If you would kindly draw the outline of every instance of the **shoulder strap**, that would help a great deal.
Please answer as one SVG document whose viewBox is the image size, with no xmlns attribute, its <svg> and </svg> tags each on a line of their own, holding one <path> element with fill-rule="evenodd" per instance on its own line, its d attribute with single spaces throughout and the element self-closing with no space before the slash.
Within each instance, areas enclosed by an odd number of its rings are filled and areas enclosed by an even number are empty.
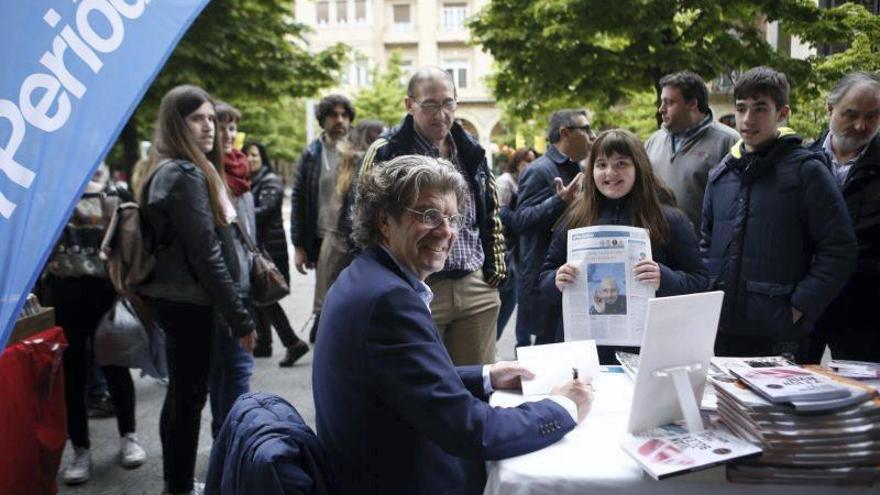
<svg viewBox="0 0 880 495">
<path fill-rule="evenodd" d="M 385 146 L 389 144 L 389 141 L 385 138 L 380 137 L 369 147 L 363 159 L 359 174 L 357 175 L 362 175 L 370 170 L 374 164 L 378 151 Z"/>
<path fill-rule="evenodd" d="M 237 221 L 233 221 L 234 224 L 243 238 L 245 243 L 250 251 L 253 253 L 259 253 L 259 251 L 248 233 L 244 229 L 241 224 L 241 223 Z"/>
<path fill-rule="evenodd" d="M 159 171 L 167 165 L 181 161 L 176 159 L 165 159 L 158 163 L 150 172 L 144 179 L 144 183 L 142 193 L 142 200 L 145 204 L 149 196 L 149 192 L 153 179 Z"/>
</svg>

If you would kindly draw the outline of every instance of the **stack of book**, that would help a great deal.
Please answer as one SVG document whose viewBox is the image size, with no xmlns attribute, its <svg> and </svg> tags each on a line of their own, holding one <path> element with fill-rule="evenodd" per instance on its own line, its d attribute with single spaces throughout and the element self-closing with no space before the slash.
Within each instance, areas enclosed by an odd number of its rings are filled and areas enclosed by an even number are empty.
<svg viewBox="0 0 880 495">
<path fill-rule="evenodd" d="M 724 366 L 730 375 L 709 377 L 716 391 L 719 417 L 735 433 L 743 439 L 761 446 L 764 454 L 759 458 L 729 465 L 727 473 L 731 481 L 754 483 L 831 484 L 869 485 L 880 479 L 880 404 L 873 388 L 841 377 L 817 367 L 803 368 L 782 363 L 750 365 L 747 359 L 727 361 Z"/>
</svg>

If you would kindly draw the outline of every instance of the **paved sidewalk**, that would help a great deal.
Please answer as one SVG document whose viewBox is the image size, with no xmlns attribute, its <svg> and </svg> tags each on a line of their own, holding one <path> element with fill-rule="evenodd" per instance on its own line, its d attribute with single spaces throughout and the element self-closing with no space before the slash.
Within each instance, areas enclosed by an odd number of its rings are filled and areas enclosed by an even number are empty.
<svg viewBox="0 0 880 495">
<path fill-rule="evenodd" d="M 59 475 L 59 493 L 63 495 L 160 495 L 163 489 L 161 452 L 158 423 L 166 388 L 153 379 L 135 377 L 140 372 L 134 371 L 136 394 L 136 417 L 138 434 L 148 456 L 147 462 L 137 469 L 127 470 L 118 465 L 117 457 L 119 444 L 115 418 L 89 420 L 93 467 L 90 481 L 80 486 L 71 487 L 65 486 Z M 276 364 L 283 356 L 283 348 L 276 335 L 274 346 L 275 355 L 271 358 L 257 359 L 251 390 L 262 390 L 279 394 L 296 407 L 310 426 L 314 428 L 314 408 L 311 385 L 311 351 L 292 368 L 281 368 Z M 313 271 L 306 276 L 301 275 L 292 268 L 291 295 L 281 302 L 294 328 L 299 332 L 311 313 L 314 279 Z M 202 414 L 202 423 L 196 471 L 196 477 L 201 480 L 205 478 L 211 446 L 210 429 L 210 409 L 207 404 Z M 515 317 L 510 320 L 498 348 L 499 358 L 513 359 Z M 69 442 L 60 468 L 65 467 L 73 455 Z M 302 329 L 301 338 L 307 339 L 309 329 Z M 285 222 L 289 217 L 289 210 L 285 207 Z"/>
</svg>

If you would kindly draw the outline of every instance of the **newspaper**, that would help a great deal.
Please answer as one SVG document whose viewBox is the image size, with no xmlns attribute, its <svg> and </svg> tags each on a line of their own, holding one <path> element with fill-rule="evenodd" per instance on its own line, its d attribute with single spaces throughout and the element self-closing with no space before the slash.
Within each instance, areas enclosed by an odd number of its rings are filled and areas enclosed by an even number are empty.
<svg viewBox="0 0 880 495">
<path fill-rule="evenodd" d="M 578 266 L 578 276 L 573 284 L 563 292 L 563 322 L 566 341 L 593 339 L 600 345 L 641 346 L 647 300 L 655 295 L 654 287 L 635 281 L 631 268 L 640 260 L 651 259 L 650 237 L 645 229 L 632 227 L 604 225 L 568 230 L 568 262 Z"/>
</svg>

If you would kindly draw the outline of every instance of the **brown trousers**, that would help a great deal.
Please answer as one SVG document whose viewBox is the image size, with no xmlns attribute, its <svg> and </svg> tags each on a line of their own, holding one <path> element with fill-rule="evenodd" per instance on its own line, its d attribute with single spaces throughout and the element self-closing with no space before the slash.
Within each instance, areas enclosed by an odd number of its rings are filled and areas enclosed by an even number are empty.
<svg viewBox="0 0 880 495">
<path fill-rule="evenodd" d="M 491 364 L 495 361 L 497 322 L 500 306 L 499 290 L 488 285 L 485 281 L 481 270 L 477 270 L 460 279 L 445 279 L 429 280 L 428 284 L 434 294 L 431 306 L 432 315 L 441 337 L 455 365 Z"/>
</svg>

